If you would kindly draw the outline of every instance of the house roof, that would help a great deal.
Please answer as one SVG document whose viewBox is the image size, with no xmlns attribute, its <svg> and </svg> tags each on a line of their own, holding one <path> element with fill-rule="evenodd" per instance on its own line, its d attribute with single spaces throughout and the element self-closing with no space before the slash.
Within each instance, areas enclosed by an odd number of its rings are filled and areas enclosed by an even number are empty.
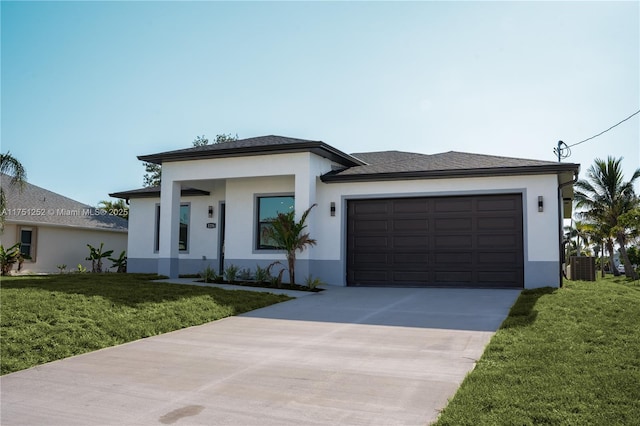
<svg viewBox="0 0 640 426">
<path fill-rule="evenodd" d="M 352 166 L 364 164 L 361 161 L 321 141 L 315 141 L 272 135 L 250 138 L 171 151 L 148 155 L 137 156 L 142 161 L 158 164 L 168 161 L 184 161 L 196 159 L 235 157 L 253 155 L 261 155 L 283 153 L 311 152 L 345 166 Z"/>
<path fill-rule="evenodd" d="M 154 186 L 152 187 L 148 187 L 132 190 L 113 193 L 108 194 L 111 197 L 125 199 L 127 200 L 133 198 L 159 198 L 160 196 L 161 190 L 160 186 Z M 181 196 L 207 196 L 211 193 L 208 191 L 192 188 L 181 188 Z"/>
<path fill-rule="evenodd" d="M 579 170 L 579 165 L 575 164 L 476 154 L 452 151 L 430 155 L 397 151 L 357 153 L 351 155 L 361 160 L 367 164 L 335 170 L 320 177 L 325 182 L 370 181 L 430 178 L 474 177 L 483 176 L 537 174 L 569 172 L 571 175 Z"/>
<path fill-rule="evenodd" d="M 346 154 L 322 142 L 270 135 L 190 148 L 137 157 L 141 160 L 160 164 L 164 161 L 180 161 L 211 158 L 218 158 L 272 154 L 290 152 L 312 152 L 334 161 L 343 166 L 321 176 L 321 180 L 326 183 L 420 179 L 548 174 L 558 174 L 560 183 L 570 182 L 578 174 L 580 164 L 536 160 L 451 151 L 429 155 L 417 153 L 398 151 L 369 152 Z M 132 198 L 159 197 L 160 191 L 158 187 L 114 193 L 109 196 L 128 199 Z M 183 189 L 182 195 L 209 195 L 194 189 Z M 572 197 L 570 189 L 565 189 L 568 198 Z"/>
<path fill-rule="evenodd" d="M 93 207 L 29 183 L 25 183 L 21 190 L 18 186 L 10 184 L 11 177 L 2 173 L 1 178 L 1 185 L 6 197 L 6 213 L 5 217 L 6 223 L 21 223 L 26 224 L 59 226 L 123 232 L 127 232 L 128 222 L 123 218 L 100 211 Z"/>
</svg>

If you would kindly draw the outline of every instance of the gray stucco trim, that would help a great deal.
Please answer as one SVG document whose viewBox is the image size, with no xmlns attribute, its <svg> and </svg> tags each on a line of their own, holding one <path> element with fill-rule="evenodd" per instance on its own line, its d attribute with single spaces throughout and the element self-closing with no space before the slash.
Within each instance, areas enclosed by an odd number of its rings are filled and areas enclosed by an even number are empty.
<svg viewBox="0 0 640 426">
<path fill-rule="evenodd" d="M 175 258 L 158 258 L 158 267 L 157 274 L 167 276 L 170 278 L 179 278 L 179 260 L 181 259 Z"/>
<path fill-rule="evenodd" d="M 544 287 L 559 287 L 559 279 L 558 272 L 560 265 L 558 261 L 525 261 L 524 269 L 525 271 L 525 289 L 530 289 Z"/>
<path fill-rule="evenodd" d="M 127 258 L 127 272 L 134 273 L 158 273 L 158 258 Z"/>
</svg>

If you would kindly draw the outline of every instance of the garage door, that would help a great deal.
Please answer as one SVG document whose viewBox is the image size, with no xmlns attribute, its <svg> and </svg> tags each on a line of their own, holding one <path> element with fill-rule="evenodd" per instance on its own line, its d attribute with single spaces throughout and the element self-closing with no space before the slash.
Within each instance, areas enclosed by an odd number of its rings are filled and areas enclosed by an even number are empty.
<svg viewBox="0 0 640 426">
<path fill-rule="evenodd" d="M 522 194 L 500 194 L 496 195 L 391 199 L 348 200 L 347 251 L 347 284 L 353 286 L 490 287 L 523 287 Z"/>
</svg>

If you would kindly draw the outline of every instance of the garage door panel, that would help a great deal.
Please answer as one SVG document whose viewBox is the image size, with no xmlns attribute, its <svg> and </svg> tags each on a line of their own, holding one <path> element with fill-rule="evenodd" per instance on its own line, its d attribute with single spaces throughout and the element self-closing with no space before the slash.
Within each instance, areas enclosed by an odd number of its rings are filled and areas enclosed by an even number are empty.
<svg viewBox="0 0 640 426">
<path fill-rule="evenodd" d="M 392 237 L 392 248 L 399 249 L 405 249 L 410 248 L 416 250 L 426 250 L 428 247 L 428 241 L 426 237 L 422 236 L 398 235 Z"/>
<path fill-rule="evenodd" d="M 472 252 L 435 252 L 435 265 L 472 265 L 473 263 L 474 257 Z"/>
<path fill-rule="evenodd" d="M 380 214 L 387 215 L 389 212 L 389 204 L 381 200 L 379 201 L 364 201 L 353 205 L 354 213 L 359 215 L 360 214 Z"/>
<path fill-rule="evenodd" d="M 397 200 L 393 200 L 391 203 L 392 209 L 394 214 L 419 213 L 425 213 L 429 211 L 429 204 L 427 199 L 413 199 L 413 202 L 408 202 L 404 199 Z"/>
<path fill-rule="evenodd" d="M 481 265 L 499 265 L 510 264 L 516 267 L 521 266 L 522 262 L 522 259 L 517 252 L 511 251 L 494 251 L 492 252 L 482 252 L 478 254 L 478 263 Z"/>
<path fill-rule="evenodd" d="M 451 213 L 460 212 L 467 212 L 472 210 L 472 199 L 466 198 L 458 198 L 453 197 L 449 198 L 433 198 L 434 211 L 440 213 L 447 212 Z"/>
<path fill-rule="evenodd" d="M 374 267 L 379 264 L 388 264 L 389 255 L 386 253 L 375 252 L 373 253 L 358 253 L 353 256 L 353 261 L 357 264 L 365 266 L 365 265 L 374 266 Z"/>
<path fill-rule="evenodd" d="M 449 231 L 454 230 L 460 232 L 470 232 L 473 228 L 473 220 L 470 218 L 438 218 L 434 220 L 434 225 L 435 231 Z"/>
<path fill-rule="evenodd" d="M 389 227 L 389 221 L 382 219 L 384 220 L 365 220 L 354 223 L 355 231 L 359 233 L 366 232 L 387 232 Z"/>
<path fill-rule="evenodd" d="M 473 235 L 437 235 L 434 240 L 435 240 L 435 249 L 447 249 L 456 248 L 465 249 L 471 247 L 473 243 Z"/>
<path fill-rule="evenodd" d="M 354 246 L 356 249 L 360 248 L 366 251 L 372 251 L 378 249 L 386 249 L 388 246 L 388 238 L 382 237 L 373 236 L 371 237 L 358 237 L 354 239 Z"/>
<path fill-rule="evenodd" d="M 478 231 L 499 231 L 507 229 L 511 230 L 515 229 L 519 226 L 516 222 L 517 219 L 513 217 L 478 217 L 477 222 L 477 227 Z"/>
<path fill-rule="evenodd" d="M 478 281 L 484 283 L 489 284 L 493 284 L 497 286 L 502 286 L 513 282 L 518 279 L 517 274 L 522 271 L 516 270 L 507 271 L 499 270 L 493 271 L 482 271 L 478 273 Z"/>
<path fill-rule="evenodd" d="M 407 264 L 414 264 L 425 265 L 429 263 L 429 254 L 425 252 L 421 253 L 412 252 L 410 253 L 397 253 L 393 255 L 393 263 L 398 265 Z"/>
<path fill-rule="evenodd" d="M 393 273 L 393 281 L 400 283 L 411 284 L 417 282 L 423 282 L 429 280 L 429 273 L 426 271 L 397 271 Z"/>
<path fill-rule="evenodd" d="M 425 232 L 428 231 L 429 227 L 428 221 L 424 219 L 412 219 L 394 218 L 392 222 L 392 229 L 395 231 Z"/>
<path fill-rule="evenodd" d="M 471 284 L 473 281 L 473 271 L 457 270 L 445 270 L 443 271 L 435 271 L 435 281 L 442 284 L 451 283 L 460 283 Z"/>
<path fill-rule="evenodd" d="M 371 200 L 348 200 L 347 235 L 347 285 L 407 286 L 499 287 L 523 288 L 524 276 L 523 271 L 522 194 L 499 194 L 494 195 L 410 198 Z"/>
<path fill-rule="evenodd" d="M 498 235 L 494 234 L 490 235 L 483 235 L 479 234 L 481 235 L 477 235 L 477 242 L 479 248 L 491 248 L 495 247 L 506 248 L 511 248 L 516 249 L 520 243 L 520 239 L 512 234 Z"/>
<path fill-rule="evenodd" d="M 477 209 L 479 212 L 490 211 L 509 211 L 513 212 L 518 210 L 517 200 L 513 198 L 500 197 L 492 196 L 487 196 L 482 198 L 478 198 L 477 205 Z"/>
</svg>

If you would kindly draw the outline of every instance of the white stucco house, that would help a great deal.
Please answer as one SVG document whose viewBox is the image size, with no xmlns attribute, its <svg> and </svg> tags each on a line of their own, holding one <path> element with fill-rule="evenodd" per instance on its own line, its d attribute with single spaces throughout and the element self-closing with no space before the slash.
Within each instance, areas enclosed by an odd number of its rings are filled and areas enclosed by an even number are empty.
<svg viewBox="0 0 640 426">
<path fill-rule="evenodd" d="M 17 187 L 9 184 L 11 178 L 3 173 L 1 182 L 6 198 L 6 206 L 4 231 L 0 235 L 0 243 L 7 248 L 20 241 L 22 252 L 30 257 L 22 265 L 21 273 L 52 273 L 60 271 L 56 266 L 66 264 L 68 270 L 74 270 L 80 264 L 89 269 L 91 262 L 84 259 L 90 254 L 87 244 L 97 247 L 104 242 L 104 251 L 113 250 L 116 258 L 127 246 L 127 221 L 121 218 L 53 192 L 26 182 L 21 190 Z M 111 265 L 107 259 L 105 267 Z M 15 272 L 18 265 L 14 265 Z"/>
<path fill-rule="evenodd" d="M 340 286 L 437 286 L 530 288 L 561 285 L 561 249 L 562 219 L 570 217 L 574 183 L 580 165 L 455 152 L 430 155 L 393 151 L 347 154 L 323 142 L 276 136 L 264 136 L 143 156 L 138 159 L 162 165 L 162 186 L 109 194 L 130 202 L 128 264 L 130 272 L 155 272 L 173 277 L 202 270 L 208 265 L 219 271 L 229 265 L 253 269 L 284 258 L 283 252 L 269 245 L 261 231 L 277 213 L 295 209 L 296 215 L 317 203 L 308 218 L 308 231 L 318 244 L 299 254 L 296 270 L 299 279 L 311 274 L 327 283 Z"/>
</svg>

